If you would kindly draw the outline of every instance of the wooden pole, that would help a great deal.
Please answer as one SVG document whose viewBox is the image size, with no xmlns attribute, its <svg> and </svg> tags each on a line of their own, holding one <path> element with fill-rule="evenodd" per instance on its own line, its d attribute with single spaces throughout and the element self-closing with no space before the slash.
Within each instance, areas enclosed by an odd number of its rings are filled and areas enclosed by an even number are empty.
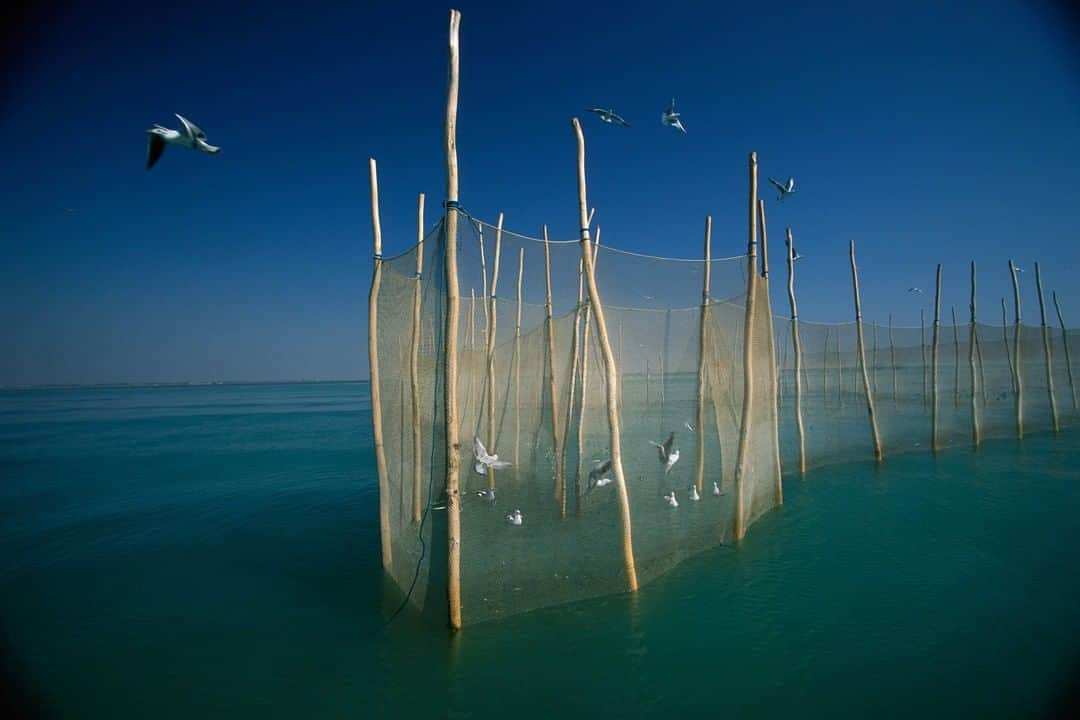
<svg viewBox="0 0 1080 720">
<path fill-rule="evenodd" d="M 624 563 L 629 591 L 636 592 L 638 584 L 632 539 L 632 527 L 628 491 L 623 470 L 621 451 L 621 431 L 618 406 L 617 377 L 614 355 L 611 348 L 603 308 L 597 288 L 590 244 L 590 237 L 586 212 L 586 189 L 584 137 L 578 119 L 574 117 L 572 124 L 577 138 L 578 154 L 579 215 L 581 227 L 581 243 L 591 308 L 595 314 L 607 382 L 606 394 L 612 467 L 614 472 L 619 502 Z"/>
<path fill-rule="evenodd" d="M 550 245 L 546 223 L 543 227 L 544 252 L 545 258 L 546 295 L 545 311 L 546 315 L 546 330 L 548 355 L 550 406 L 551 413 L 554 466 L 554 493 L 557 500 L 564 489 L 564 482 L 562 462 L 563 452 L 561 435 L 558 421 L 557 392 L 557 383 L 555 362 L 556 354 L 553 320 L 553 313 L 550 256 Z"/>
<path fill-rule="evenodd" d="M 743 344 L 744 393 L 740 425 L 735 480 L 736 486 L 736 505 L 734 535 L 736 540 L 741 540 L 746 533 L 745 516 L 749 500 L 747 496 L 750 486 L 747 480 L 749 457 L 749 430 L 753 422 L 754 380 L 753 346 L 757 287 L 757 199 L 758 195 L 757 160 L 756 151 L 749 154 L 749 209 L 748 238 L 747 294 L 744 323 Z"/>
<path fill-rule="evenodd" d="M 580 358 L 580 335 L 583 310 L 584 280 L 584 263 L 579 258 L 577 306 L 575 312 L 573 335 L 571 342 L 571 363 L 569 383 L 569 390 L 567 394 L 565 423 L 564 428 L 564 437 L 568 436 L 574 412 L 574 405 L 577 398 L 577 380 Z M 565 478 L 560 494 L 561 515 L 565 518 L 568 492 Z M 566 443 L 564 443 L 560 463 L 565 470 Z M 580 447 L 579 445 L 577 466 L 580 467 Z M 575 495 L 579 494 L 575 488 Z"/>
<path fill-rule="evenodd" d="M 889 332 L 890 354 L 890 360 L 892 375 L 892 394 L 895 406 L 898 396 L 898 392 L 897 371 L 895 355 L 895 348 L 893 332 L 893 320 L 891 312 L 889 318 Z"/>
<path fill-rule="evenodd" d="M 761 255 L 761 277 L 767 279 L 768 277 L 768 251 L 765 206 L 764 199 L 758 201 L 760 221 Z"/>
<path fill-rule="evenodd" d="M 959 407 L 959 352 L 958 329 L 955 306 L 951 306 L 951 312 L 953 323 L 954 347 L 954 407 Z"/>
<path fill-rule="evenodd" d="M 875 410 L 874 398 L 866 366 L 862 324 L 861 303 L 855 253 L 855 244 L 853 240 L 849 243 L 849 253 L 852 276 L 856 319 L 857 345 L 862 371 L 863 388 L 866 395 L 868 413 L 871 426 L 875 460 L 879 462 L 883 459 L 883 453 Z"/>
<path fill-rule="evenodd" d="M 704 493 L 704 464 L 705 460 L 704 433 L 706 393 L 705 387 L 707 360 L 707 335 L 710 304 L 711 268 L 711 243 L 712 217 L 708 215 L 705 220 L 704 255 L 704 275 L 699 323 L 699 352 L 697 374 L 695 428 L 696 434 L 695 486 L 699 494 Z"/>
<path fill-rule="evenodd" d="M 380 493 L 380 536 L 383 568 L 389 570 L 392 563 L 392 552 L 390 522 L 390 494 L 388 470 L 384 444 L 378 346 L 378 303 L 381 284 L 382 264 L 381 251 L 382 245 L 379 209 L 377 169 L 375 158 L 370 158 L 369 165 L 374 252 L 373 265 L 373 277 L 369 295 L 368 337 L 369 346 L 370 389 L 372 408 L 373 434 Z"/>
<path fill-rule="evenodd" d="M 1006 302 L 1003 296 L 1001 300 L 1003 341 L 1010 371 L 1010 378 L 1012 382 L 1014 397 L 1016 390 L 1016 376 L 1012 353 L 1010 349 L 1007 331 L 1007 315 Z"/>
<path fill-rule="evenodd" d="M 487 437 L 491 454 L 497 454 L 495 449 L 497 445 L 495 425 L 496 390 L 495 375 L 495 354 L 497 323 L 497 294 L 504 215 L 500 211 L 497 221 L 495 246 L 489 298 L 490 310 L 485 313 L 487 348 Z M 487 475 L 488 488 L 494 489 L 496 485 L 495 470 L 489 467 Z"/>
<path fill-rule="evenodd" d="M 520 466 L 519 448 L 520 438 L 520 375 L 521 353 L 520 348 L 521 332 L 522 298 L 524 251 L 524 247 L 519 247 L 519 261 L 517 281 L 517 292 L 515 334 L 514 363 L 515 389 L 514 399 L 515 413 L 515 429 L 514 462 L 515 466 Z"/>
<path fill-rule="evenodd" d="M 976 263 L 972 260 L 971 265 L 970 325 L 969 336 L 969 363 L 971 375 L 970 387 L 971 391 L 972 437 L 973 446 L 977 448 L 981 442 L 981 431 L 979 413 L 978 393 L 979 381 L 976 371 L 977 324 L 976 315 Z"/>
<path fill-rule="evenodd" d="M 1060 429 L 1054 385 L 1053 368 L 1053 361 L 1050 338 L 1050 332 L 1046 317 L 1043 289 L 1039 262 L 1035 262 L 1036 282 L 1039 302 L 1047 384 L 1050 406 L 1053 431 L 1058 434 Z"/>
<path fill-rule="evenodd" d="M 982 406 L 985 407 L 986 401 L 986 386 L 983 361 L 981 351 L 981 345 L 977 326 L 974 339 L 975 351 L 979 374 L 979 384 L 980 398 L 982 402 Z"/>
<path fill-rule="evenodd" d="M 413 496 L 412 517 L 414 524 L 422 521 L 422 441 L 420 431 L 420 394 L 419 371 L 419 353 L 421 326 L 424 220 L 425 195 L 420 192 L 418 203 L 418 225 L 416 255 L 416 283 L 414 289 L 412 316 L 412 333 L 410 351 L 410 382 L 411 394 L 413 457 Z"/>
<path fill-rule="evenodd" d="M 1070 390 L 1073 411 L 1075 412 L 1077 408 L 1077 395 L 1074 382 L 1068 338 L 1068 332 L 1064 322 L 1059 302 L 1056 295 L 1056 291 L 1052 291 L 1052 296 L 1063 338 L 1068 379 Z"/>
<path fill-rule="evenodd" d="M 1023 420 L 1023 383 L 1021 346 L 1022 318 L 1018 274 L 1011 258 L 1008 263 L 1014 291 L 1014 298 L 1015 320 L 1013 350 L 1014 356 L 1017 435 L 1021 439 L 1024 433 Z"/>
<path fill-rule="evenodd" d="M 781 466 L 779 450 L 780 376 L 776 359 L 775 336 L 772 319 L 768 288 L 768 253 L 766 217 L 764 200 L 759 200 L 760 232 L 762 251 L 762 271 L 763 293 L 766 305 L 764 311 L 767 326 L 766 331 L 768 362 L 772 374 L 773 398 L 773 424 L 774 484 L 774 492 L 775 500 L 778 505 L 783 503 Z"/>
<path fill-rule="evenodd" d="M 489 315 L 487 302 L 488 294 L 488 278 L 486 264 L 484 235 L 482 224 L 476 223 L 479 246 L 482 277 L 482 285 L 481 300 L 482 312 L 484 320 L 484 346 L 487 347 L 487 337 L 489 329 Z"/>
<path fill-rule="evenodd" d="M 802 384 L 801 380 L 802 360 L 802 355 L 798 321 L 797 305 L 794 288 L 794 253 L 792 231 L 790 226 L 787 230 L 787 242 L 788 292 L 791 315 L 791 324 L 795 369 L 795 415 L 799 454 L 799 469 L 800 475 L 805 475 L 806 467 L 804 426 L 802 414 Z"/>
<path fill-rule="evenodd" d="M 588 401 L 588 388 L 589 356 L 591 321 L 591 306 L 586 302 L 584 310 L 583 344 L 582 351 L 579 413 L 577 429 L 577 467 L 575 475 L 576 501 L 576 508 L 580 507 L 579 503 L 581 496 L 581 479 L 583 463 L 584 443 L 584 431 L 586 419 L 586 405 Z M 600 227 L 596 232 L 595 244 L 593 252 L 593 263 L 595 271 L 598 256 L 600 237 Z M 580 279 L 579 282 L 579 306 L 583 300 L 583 294 Z M 592 216 L 593 209 L 590 213 L 590 220 Z"/>
<path fill-rule="evenodd" d="M 445 368 L 446 484 L 448 528 L 448 564 L 447 571 L 449 623 L 454 630 L 462 626 L 460 582 L 460 551 L 461 537 L 459 483 L 460 447 L 457 384 L 457 361 L 459 298 L 457 263 L 458 217 L 457 211 L 458 193 L 458 165 L 456 143 L 456 128 L 459 85 L 459 33 L 461 14 L 458 10 L 451 10 L 448 48 L 449 60 L 448 85 L 445 130 L 446 172 L 445 264 L 447 303 Z"/>
<path fill-rule="evenodd" d="M 932 398 L 932 427 L 931 448 L 933 452 L 937 452 L 939 448 L 938 440 L 939 410 L 939 391 L 938 380 L 939 358 L 940 314 L 940 302 L 942 275 L 942 265 L 938 263 L 936 274 L 934 317 L 932 348 L 932 366 L 931 370 L 932 376 L 931 386 Z"/>
</svg>

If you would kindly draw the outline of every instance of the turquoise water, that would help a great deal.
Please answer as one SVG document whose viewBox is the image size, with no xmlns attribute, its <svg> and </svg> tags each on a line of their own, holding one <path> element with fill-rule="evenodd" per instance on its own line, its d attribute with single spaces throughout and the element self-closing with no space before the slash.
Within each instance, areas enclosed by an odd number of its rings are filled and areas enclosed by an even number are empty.
<svg viewBox="0 0 1080 720">
<path fill-rule="evenodd" d="M 0 611 L 7 676 L 47 715 L 82 718 L 155 717 L 535 717 L 592 712 L 611 717 L 906 717 L 933 716 L 1022 717 L 1048 713 L 1075 676 L 1080 648 L 1080 555 L 1076 548 L 1080 494 L 1080 431 L 988 443 L 976 453 L 960 450 L 827 468 L 785 482 L 785 506 L 759 520 L 739 548 L 721 547 L 695 557 L 633 597 L 609 597 L 471 627 L 453 639 L 406 612 L 388 628 L 383 625 L 394 595 L 383 587 L 378 550 L 377 495 L 365 383 L 154 388 L 25 390 L 0 392 Z"/>
</svg>

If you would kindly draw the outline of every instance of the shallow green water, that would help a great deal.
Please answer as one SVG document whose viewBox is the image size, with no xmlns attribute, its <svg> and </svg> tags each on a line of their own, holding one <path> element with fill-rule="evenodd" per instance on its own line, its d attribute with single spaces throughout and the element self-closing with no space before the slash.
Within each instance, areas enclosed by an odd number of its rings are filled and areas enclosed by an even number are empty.
<svg viewBox="0 0 1080 720">
<path fill-rule="evenodd" d="M 1080 494 L 1080 431 L 988 443 L 978 453 L 962 450 L 826 468 L 785 482 L 785 506 L 760 520 L 738 548 L 720 547 L 697 556 L 633 597 L 609 597 L 471 627 L 453 639 L 405 613 L 387 629 L 378 550 L 376 487 L 366 384 L 12 391 L 0 393 L 0 616 L 10 677 L 50 714 L 65 717 L 545 717 L 593 712 L 612 717 L 807 717 L 1030 716 L 1046 712 L 1070 682 L 1080 654 L 1080 555 L 1076 548 Z"/>
</svg>

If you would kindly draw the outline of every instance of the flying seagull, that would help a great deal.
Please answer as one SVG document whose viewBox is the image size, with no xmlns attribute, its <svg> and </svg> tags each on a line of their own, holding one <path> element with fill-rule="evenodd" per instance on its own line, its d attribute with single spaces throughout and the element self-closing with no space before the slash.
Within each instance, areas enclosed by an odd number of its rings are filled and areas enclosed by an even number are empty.
<svg viewBox="0 0 1080 720">
<path fill-rule="evenodd" d="M 479 437 L 474 437 L 474 454 L 475 460 L 474 469 L 477 474 L 486 475 L 488 468 L 498 470 L 512 467 L 512 463 L 505 461 L 499 460 L 498 455 L 490 455 Z"/>
<path fill-rule="evenodd" d="M 659 461 L 664 465 L 665 471 L 665 475 L 669 473 L 676 462 L 679 460 L 680 452 L 677 448 L 673 448 L 674 438 L 674 432 L 671 432 L 665 443 L 661 444 L 650 441 L 650 443 L 658 449 L 658 453 Z"/>
<path fill-rule="evenodd" d="M 210 145 L 206 141 L 207 137 L 205 132 L 179 114 L 175 114 L 182 124 L 183 129 L 179 131 L 167 128 L 156 124 L 148 130 L 148 143 L 147 170 L 151 169 L 159 159 L 164 151 L 166 144 L 170 144 L 193 149 L 197 149 L 209 154 L 218 154 L 222 148 Z"/>
<path fill-rule="evenodd" d="M 594 488 L 606 486 L 612 482 L 610 475 L 612 464 L 610 459 L 600 463 L 596 463 L 588 476 L 588 482 L 586 494 L 590 494 Z"/>
<path fill-rule="evenodd" d="M 785 185 L 770 177 L 769 181 L 779 192 L 779 199 L 782 203 L 786 197 L 795 192 L 795 181 L 793 177 L 789 177 Z"/>
<path fill-rule="evenodd" d="M 806 257 L 796 250 L 796 251 L 793 252 L 793 261 L 797 261 L 805 258 L 803 257 Z"/>
<path fill-rule="evenodd" d="M 912 287 L 908 288 L 907 292 L 911 294 L 923 294 L 924 291 L 920 288 L 916 287 Z"/>
<path fill-rule="evenodd" d="M 686 131 L 680 120 L 681 114 L 675 111 L 675 98 L 672 98 L 670 104 L 663 112 L 661 118 L 662 123 L 667 126 L 674 127 L 685 134 Z"/>
<path fill-rule="evenodd" d="M 601 120 L 607 123 L 614 123 L 626 127 L 630 127 L 630 125 L 620 116 L 611 109 L 609 108 L 589 108 L 588 111 L 597 114 Z"/>
</svg>

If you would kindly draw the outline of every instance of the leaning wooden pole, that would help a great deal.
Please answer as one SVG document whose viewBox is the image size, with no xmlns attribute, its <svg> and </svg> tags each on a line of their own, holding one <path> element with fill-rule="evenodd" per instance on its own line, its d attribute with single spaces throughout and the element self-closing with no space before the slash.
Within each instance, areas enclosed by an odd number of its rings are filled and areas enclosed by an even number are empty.
<svg viewBox="0 0 1080 720">
<path fill-rule="evenodd" d="M 806 473 L 805 438 L 802 410 L 802 355 L 798 319 L 797 306 L 794 288 L 794 253 L 792 231 L 790 226 L 787 230 L 787 241 L 788 293 L 791 316 L 791 324 L 795 369 L 795 416 L 799 456 L 799 470 L 801 476 Z"/>
<path fill-rule="evenodd" d="M 389 570 L 392 563 L 392 553 L 390 523 L 390 494 L 388 470 L 384 444 L 378 346 L 378 303 L 381 284 L 382 265 L 381 250 L 382 246 L 376 161 L 371 157 L 369 165 L 374 253 L 373 262 L 373 277 L 369 295 L 368 339 L 369 343 L 370 391 L 372 405 L 373 439 L 376 457 L 380 498 L 380 537 L 383 568 Z"/>
<path fill-rule="evenodd" d="M 519 257 L 517 281 L 516 310 L 516 315 L 514 339 L 514 389 L 515 425 L 514 460 L 514 465 L 519 467 L 520 461 L 519 453 L 520 445 L 520 407 L 521 403 L 520 394 L 521 338 L 522 306 L 523 270 L 524 258 L 524 247 L 520 247 L 519 252 Z"/>
<path fill-rule="evenodd" d="M 1008 262 L 1014 293 L 1014 340 L 1013 344 L 1015 383 L 1015 405 L 1017 434 L 1018 438 L 1022 438 L 1024 433 L 1023 412 L 1023 381 L 1021 347 L 1022 318 L 1018 274 L 1012 259 Z"/>
<path fill-rule="evenodd" d="M 580 361 L 581 343 L 580 337 L 583 309 L 584 264 L 583 260 L 579 260 L 578 275 L 578 291 L 571 345 L 571 362 L 564 428 L 564 437 L 568 437 L 574 412 L 574 406 L 577 399 L 577 379 Z M 564 480 L 560 495 L 560 502 L 561 514 L 565 518 L 568 493 L 567 489 L 568 483 Z M 565 458 L 567 450 L 567 443 L 563 443 L 561 463 L 565 473 Z M 579 494 L 575 487 L 575 495 Z M 578 456 L 580 461 L 580 446 Z"/>
<path fill-rule="evenodd" d="M 1004 347 L 1008 362 L 1010 373 L 1010 377 L 1012 384 L 1013 393 L 1015 396 L 1016 388 L 1016 373 L 1011 350 L 1009 344 L 1007 326 L 1008 326 L 1007 317 L 1007 310 L 1005 298 L 1003 296 L 1000 301 L 1001 305 L 1002 329 Z"/>
<path fill-rule="evenodd" d="M 628 490 L 623 469 L 621 449 L 621 432 L 618 403 L 616 364 L 609 337 L 603 309 L 596 282 L 586 208 L 585 150 L 583 133 L 578 118 L 573 118 L 572 123 L 577 139 L 577 147 L 580 233 L 590 305 L 595 315 L 606 378 L 606 393 L 611 459 L 615 477 L 620 513 L 623 557 L 629 591 L 634 592 L 638 590 L 638 583 L 632 538 L 632 526 Z"/>
<path fill-rule="evenodd" d="M 1056 291 L 1052 291 L 1052 296 L 1055 308 L 1062 334 L 1065 356 L 1067 372 L 1073 411 L 1075 412 L 1077 408 L 1077 395 L 1074 382 L 1068 336 L 1068 331 L 1064 322 L 1059 302 L 1056 295 Z"/>
<path fill-rule="evenodd" d="M 740 424 L 735 478 L 736 490 L 736 505 L 734 525 L 734 538 L 740 541 L 746 533 L 745 516 L 749 500 L 747 496 L 750 488 L 747 478 L 749 463 L 749 431 L 754 418 L 754 362 L 753 349 L 757 287 L 757 219 L 758 171 L 756 151 L 749 154 L 749 207 L 746 304 L 743 337 L 743 358 L 744 382 L 743 403 Z"/>
<path fill-rule="evenodd" d="M 782 478 L 779 444 L 780 386 L 780 374 L 776 359 L 775 338 L 768 289 L 768 254 L 766 217 L 764 200 L 759 200 L 760 232 L 762 252 L 762 271 L 763 293 L 766 305 L 765 310 L 768 363 L 772 373 L 773 401 L 772 413 L 773 421 L 773 433 L 772 440 L 774 460 L 774 492 L 775 502 L 779 505 L 783 503 Z"/>
<path fill-rule="evenodd" d="M 497 323 L 497 289 L 498 285 L 504 215 L 500 212 L 497 220 L 496 235 L 490 288 L 489 311 L 485 313 L 487 348 L 487 392 L 487 428 L 486 437 L 489 444 L 489 452 L 496 454 L 496 438 L 495 419 L 496 397 L 495 368 L 495 354 Z M 496 485 L 495 470 L 489 467 L 487 475 L 488 487 L 493 489 Z"/>
<path fill-rule="evenodd" d="M 458 163 L 456 145 L 456 128 L 459 85 L 459 33 L 461 14 L 459 10 L 451 10 L 448 47 L 449 61 L 445 133 L 446 167 L 445 274 L 447 299 L 445 349 L 445 414 L 448 557 L 447 576 L 449 621 L 451 628 L 458 629 L 462 626 L 460 577 L 460 551 L 461 539 L 459 478 L 460 448 L 457 381 L 459 302 L 459 289 L 457 265 L 458 219 Z"/>
<path fill-rule="evenodd" d="M 883 459 L 882 447 L 875 409 L 873 392 L 871 387 L 866 365 L 862 323 L 861 302 L 855 253 L 855 244 L 853 240 L 849 243 L 849 252 L 852 275 L 856 321 L 857 341 L 859 360 L 861 367 L 863 386 L 866 396 L 868 413 L 871 426 L 875 460 L 879 462 Z"/>
<path fill-rule="evenodd" d="M 1034 262 L 1039 303 L 1042 334 L 1044 351 L 1044 357 L 1052 424 L 1053 431 L 1056 433 L 1060 431 L 1059 419 L 1054 385 L 1053 368 L 1053 359 L 1050 338 L 1050 332 L 1046 317 L 1043 289 L 1039 262 Z"/>
<path fill-rule="evenodd" d="M 420 192 L 418 203 L 418 222 L 416 256 L 416 273 L 412 312 L 412 334 L 410 348 L 411 421 L 413 458 L 413 494 L 412 517 L 414 524 L 422 521 L 422 441 L 420 429 L 420 411 L 419 353 L 421 330 L 422 284 L 424 241 L 424 213 L 425 195 Z"/>
<path fill-rule="evenodd" d="M 555 498 L 559 499 L 565 491 L 562 461 L 563 455 L 561 432 L 558 421 L 559 415 L 557 402 L 556 353 L 553 313 L 553 303 L 551 278 L 550 245 L 546 223 L 543 227 L 543 238 L 545 262 L 546 291 L 545 314 L 545 321 L 549 375 L 548 375 L 554 464 L 555 464 L 553 477 Z"/>
<path fill-rule="evenodd" d="M 939 448 L 939 385 L 938 380 L 939 358 L 940 320 L 940 305 L 942 274 L 942 266 L 939 262 L 936 269 L 935 298 L 932 342 L 931 379 L 932 407 L 931 412 L 932 424 L 931 441 L 931 448 L 933 452 L 937 452 Z"/>
<path fill-rule="evenodd" d="M 706 397 L 707 337 L 709 322 L 711 274 L 711 243 L 712 217 L 708 215 L 705 220 L 704 255 L 704 275 L 699 323 L 699 352 L 697 370 L 695 431 L 696 439 L 695 485 L 699 494 L 704 493 L 705 433 L 704 429 Z"/>
<path fill-rule="evenodd" d="M 969 362 L 971 377 L 970 385 L 971 397 L 972 435 L 973 446 L 978 447 L 981 442 L 981 430 L 979 413 L 980 409 L 978 401 L 979 397 L 979 379 L 976 366 L 977 360 L 976 350 L 977 346 L 976 292 L 976 263 L 972 260 L 971 265 L 970 323 L 969 338 Z"/>
</svg>

